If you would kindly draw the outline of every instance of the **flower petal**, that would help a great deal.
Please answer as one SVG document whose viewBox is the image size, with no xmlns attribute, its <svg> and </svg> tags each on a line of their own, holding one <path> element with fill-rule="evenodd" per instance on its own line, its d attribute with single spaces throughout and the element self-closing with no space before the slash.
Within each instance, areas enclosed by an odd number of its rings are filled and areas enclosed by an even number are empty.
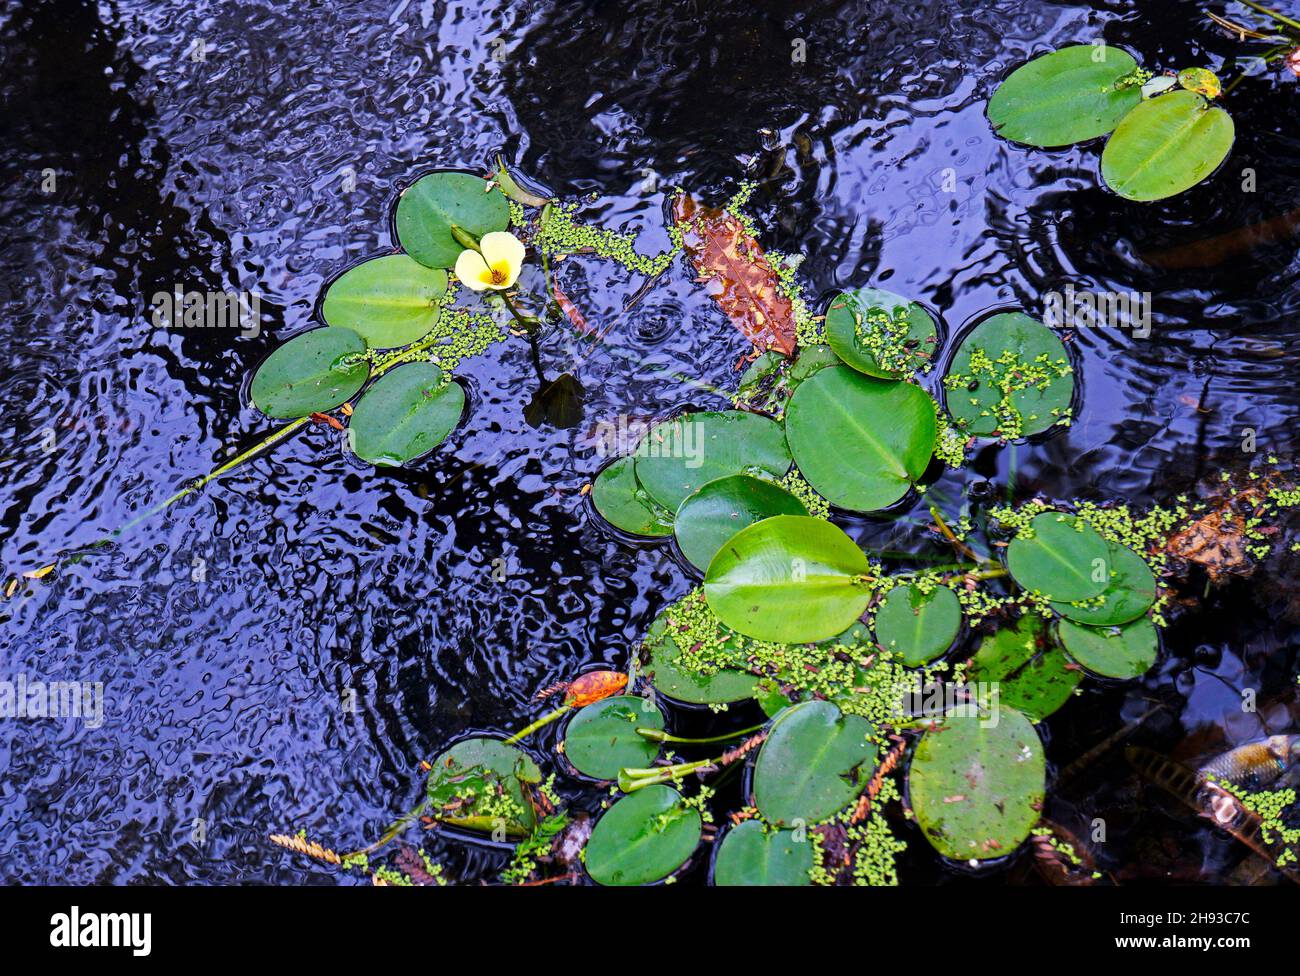
<svg viewBox="0 0 1300 976">
<path fill-rule="evenodd" d="M 498 231 L 485 234 L 480 241 L 481 255 L 489 267 L 497 267 L 504 262 L 509 268 L 507 286 L 514 283 L 517 278 L 525 258 L 525 246 L 510 232 Z"/>
<path fill-rule="evenodd" d="M 489 288 L 482 276 L 490 269 L 481 254 L 466 248 L 457 258 L 454 270 L 457 278 L 467 287 L 474 291 L 482 291 Z"/>
</svg>

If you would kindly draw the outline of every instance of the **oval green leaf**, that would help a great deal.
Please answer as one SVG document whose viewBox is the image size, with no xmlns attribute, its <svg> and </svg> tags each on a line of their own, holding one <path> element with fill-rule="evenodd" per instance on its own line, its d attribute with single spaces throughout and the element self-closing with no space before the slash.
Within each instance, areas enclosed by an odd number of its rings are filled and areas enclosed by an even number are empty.
<svg viewBox="0 0 1300 976">
<path fill-rule="evenodd" d="M 1090 626 L 1115 626 L 1129 622 L 1145 614 L 1154 602 L 1156 594 L 1156 581 L 1146 561 L 1128 546 L 1108 541 L 1107 565 L 1109 569 L 1109 582 L 1099 597 L 1077 604 L 1057 601 L 1051 603 L 1052 608 L 1063 617 Z"/>
<path fill-rule="evenodd" d="M 747 820 L 729 829 L 721 842 L 713 867 L 713 884 L 717 886 L 805 886 L 811 884 L 810 872 L 814 864 L 813 844 L 808 839 L 796 840 L 796 831 L 768 828 L 757 820 Z"/>
<path fill-rule="evenodd" d="M 1025 614 L 1014 623 L 984 638 L 967 672 L 969 682 L 997 683 L 999 691 L 999 704 L 1016 710 L 1038 723 L 1068 702 L 1083 677 L 1079 670 L 1069 666 L 1070 662 L 1048 632 L 1046 620 L 1035 614 Z"/>
<path fill-rule="evenodd" d="M 725 668 L 708 675 L 685 669 L 679 663 L 681 649 L 670 633 L 666 612 L 657 617 L 646 634 L 644 645 L 650 659 L 645 667 L 645 673 L 657 692 L 677 701 L 700 705 L 720 705 L 748 699 L 755 695 L 758 678 L 749 672 Z"/>
<path fill-rule="evenodd" d="M 361 337 L 349 329 L 327 327 L 311 330 L 293 338 L 271 353 L 254 374 L 250 389 L 250 396 L 255 406 L 270 418 L 294 419 L 333 409 L 353 396 L 364 384 L 369 375 L 370 364 L 360 356 L 367 348 Z"/>
<path fill-rule="evenodd" d="M 541 782 L 541 772 L 532 759 L 519 749 L 495 739 L 476 737 L 458 742 L 435 759 L 426 782 L 426 792 L 431 816 L 452 825 L 486 832 L 494 830 L 503 819 L 507 834 L 517 836 L 530 832 L 536 823 L 536 813 L 531 797 L 531 787 Z"/>
<path fill-rule="evenodd" d="M 1030 720 L 1009 707 L 1000 707 L 994 717 L 950 716 L 940 728 L 923 734 L 908 771 L 908 791 L 913 810 L 927 839 L 943 856 L 963 860 L 992 859 L 1010 854 L 1029 834 L 1039 817 L 1045 789 L 1046 768 L 1042 742 Z"/>
<path fill-rule="evenodd" d="M 789 403 L 785 419 L 787 440 L 801 474 L 827 501 L 847 509 L 866 512 L 885 508 L 902 498 L 926 470 L 935 448 L 937 427 L 934 401 L 915 384 L 874 380 L 844 366 L 822 369 L 799 386 Z"/>
<path fill-rule="evenodd" d="M 1007 548 L 1007 567 L 1015 581 L 1024 589 L 1037 592 L 1050 600 L 1066 602 L 1084 601 L 1102 594 L 1109 581 L 1109 548 L 1107 543 L 1091 526 L 1066 513 L 1048 511 L 1035 516 L 1029 527 L 1014 539 Z"/>
<path fill-rule="evenodd" d="M 876 288 L 862 288 L 841 293 L 831 302 L 825 320 L 825 332 L 829 345 L 844 363 L 869 376 L 885 379 L 899 379 L 917 371 L 928 372 L 934 361 L 938 336 L 936 322 L 924 307 L 897 294 Z"/>
<path fill-rule="evenodd" d="M 1057 147 L 1095 138 L 1112 131 L 1141 100 L 1141 86 L 1123 81 L 1137 69 L 1137 63 L 1129 54 L 1117 48 L 1091 44 L 1066 47 L 1032 60 L 1018 68 L 996 89 L 988 104 L 987 115 L 997 134 L 1018 143 L 1041 147 Z"/>
<path fill-rule="evenodd" d="M 1124 679 L 1140 676 L 1153 666 L 1158 655 L 1159 640 L 1155 626 L 1148 618 L 1142 617 L 1119 627 L 1098 628 L 1081 625 L 1069 620 L 1061 620 L 1058 626 L 1059 637 L 1070 657 L 1092 673 L 1105 677 Z"/>
<path fill-rule="evenodd" d="M 741 411 L 726 411 L 689 414 L 654 426 L 644 437 L 634 453 L 637 478 L 653 500 L 671 512 L 676 512 L 684 500 L 707 483 L 728 475 L 764 472 L 774 477 L 782 477 L 790 468 L 790 455 L 781 426 L 769 418 Z"/>
<path fill-rule="evenodd" d="M 615 780 L 623 767 L 642 768 L 650 766 L 659 755 L 660 745 L 638 734 L 637 728 L 663 730 L 664 715 L 650 700 L 635 696 L 625 695 L 608 698 L 580 709 L 569 722 L 564 739 L 564 755 L 581 774 L 602 780 Z"/>
<path fill-rule="evenodd" d="M 1038 434 L 1067 418 L 1074 391 L 1073 372 L 1064 345 L 1053 330 L 1022 313 L 997 313 L 979 324 L 963 338 L 947 370 L 944 382 L 947 409 L 964 433 L 980 436 L 997 436 L 1010 440 Z"/>
<path fill-rule="evenodd" d="M 426 267 L 406 254 L 393 254 L 369 260 L 350 269 L 328 286 L 322 306 L 322 315 L 328 325 L 352 329 L 372 347 L 380 348 L 404 346 L 428 334 L 439 314 L 438 301 L 448 289 L 446 271 Z"/>
<path fill-rule="evenodd" d="M 1167 198 L 1187 190 L 1214 172 L 1230 152 L 1235 136 L 1235 128 L 1231 116 L 1223 109 L 1209 104 L 1200 94 L 1180 89 L 1143 102 L 1123 119 L 1107 143 L 1102 156 L 1102 175 L 1108 185 L 1123 198 L 1144 202 Z"/>
<path fill-rule="evenodd" d="M 808 516 L 780 515 L 761 521 L 741 531 L 725 544 L 710 563 L 703 588 L 710 608 L 723 624 L 740 633 L 757 639 L 785 643 L 813 642 L 836 636 L 848 628 L 865 610 L 871 592 L 860 581 L 870 568 L 865 554 L 841 529 L 827 521 Z"/>
<path fill-rule="evenodd" d="M 585 866 L 592 879 L 602 885 L 625 886 L 651 884 L 664 878 L 680 867 L 692 854 L 700 841 L 702 824 L 699 812 L 683 805 L 680 794 L 665 785 L 652 785 L 620 799 L 597 821 L 585 848 Z"/>
<path fill-rule="evenodd" d="M 396 466 L 405 464 L 426 454 L 442 442 L 459 421 L 464 407 L 464 391 L 455 381 L 444 382 L 442 370 L 430 363 L 409 363 L 397 367 L 383 376 L 367 390 L 357 404 L 348 426 L 349 445 L 357 456 L 375 465 Z"/>
<path fill-rule="evenodd" d="M 489 232 L 506 230 L 509 222 L 508 202 L 503 194 L 480 178 L 467 173 L 437 172 L 422 177 L 402 192 L 396 211 L 396 229 L 400 244 L 418 262 L 431 268 L 452 268 L 464 248 L 451 234 L 453 224 L 479 238 Z"/>
<path fill-rule="evenodd" d="M 733 475 L 710 482 L 682 502 L 674 521 L 674 533 L 683 554 L 696 567 L 705 572 L 717 551 L 740 530 L 766 518 L 778 515 L 808 515 L 805 505 L 792 494 L 772 482 L 747 475 Z"/>
<path fill-rule="evenodd" d="M 601 516 L 613 526 L 631 534 L 653 537 L 673 534 L 673 522 L 671 514 L 654 503 L 636 478 L 634 458 L 624 457 L 616 460 L 601 471 L 595 480 L 591 494 L 593 504 Z"/>
<path fill-rule="evenodd" d="M 876 613 L 874 622 L 877 644 L 895 653 L 899 661 L 909 667 L 919 667 L 942 655 L 951 645 L 961 625 L 962 615 L 960 602 L 956 594 L 947 586 L 937 586 L 927 594 L 914 584 L 896 587 L 887 594 Z"/>
<path fill-rule="evenodd" d="M 857 715 L 845 715 L 831 702 L 813 700 L 795 705 L 782 712 L 773 722 L 755 762 L 753 780 L 754 802 L 768 823 L 792 827 L 807 826 L 825 819 L 853 801 L 866 787 L 875 767 L 878 749 L 868 738 L 873 730 L 869 721 Z"/>
</svg>

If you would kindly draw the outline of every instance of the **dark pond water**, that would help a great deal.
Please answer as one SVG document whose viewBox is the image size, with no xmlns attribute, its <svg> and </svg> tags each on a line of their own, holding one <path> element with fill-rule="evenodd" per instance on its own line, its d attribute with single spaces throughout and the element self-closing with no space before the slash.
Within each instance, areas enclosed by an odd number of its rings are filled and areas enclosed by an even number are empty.
<svg viewBox="0 0 1300 976">
<path fill-rule="evenodd" d="M 1100 36 L 1154 66 L 1218 63 L 1242 49 L 1183 3 L 924 2 L 652 2 L 68 3 L 0 7 L 3 115 L 0 384 L 7 421 L 0 430 L 0 555 L 10 576 L 96 541 L 269 429 L 240 392 L 250 371 L 277 342 L 309 325 L 322 282 L 345 265 L 393 246 L 387 211 L 403 182 L 430 166 L 480 169 L 496 151 L 564 197 L 599 193 L 586 218 L 647 230 L 646 249 L 663 247 L 666 196 L 676 184 L 717 201 L 746 177 L 760 181 L 753 208 L 766 245 L 808 254 L 803 276 L 814 296 L 870 281 L 931 303 L 952 329 L 995 306 L 1040 310 L 1041 294 L 1062 285 L 1152 292 L 1154 328 L 1147 340 L 1102 330 L 1076 336 L 1085 396 L 1075 427 L 1036 446 L 987 451 L 935 487 L 953 498 L 970 482 L 1016 474 L 1018 494 L 1155 502 L 1240 461 L 1241 428 L 1255 427 L 1262 450 L 1291 453 L 1296 437 L 1300 262 L 1292 239 L 1182 270 L 1152 267 L 1151 255 L 1292 211 L 1300 188 L 1294 77 L 1250 78 L 1228 98 L 1239 138 L 1222 172 L 1168 204 L 1133 206 L 1098 188 L 1096 147 L 1027 153 L 997 140 L 983 118 L 984 100 L 1008 68 L 1047 48 Z M 335 876 L 267 844 L 268 833 L 299 829 L 342 850 L 370 837 L 418 794 L 418 762 L 467 729 L 513 730 L 535 715 L 534 691 L 598 662 L 622 669 L 654 614 L 694 584 L 665 547 L 634 547 L 611 536 L 578 493 L 602 463 L 583 431 L 601 420 L 721 404 L 671 373 L 730 388 L 743 341 L 678 265 L 610 338 L 621 355 L 597 353 L 574 368 L 575 344 L 557 339 L 541 351 L 549 375 L 573 369 L 589 395 L 578 428 L 530 427 L 523 414 L 538 385 L 525 343 L 504 343 L 460 370 L 473 395 L 468 420 L 436 454 L 402 474 L 357 466 L 326 428 L 311 431 L 3 604 L 3 676 L 105 682 L 104 725 L 0 721 L 0 877 L 11 882 L 332 883 Z M 1297 636 L 1276 592 L 1262 600 L 1237 585 L 1167 632 L 1163 662 L 1142 681 L 1087 690 L 1045 724 L 1050 759 L 1058 770 L 1160 702 L 1134 739 L 1161 750 L 1219 747 L 1289 726 Z M 1054 793 L 1048 814 L 1075 827 L 1101 815 L 1111 828 L 1099 858 L 1131 879 L 1222 879 L 1243 851 L 1142 792 L 1113 754 Z M 261 295 L 264 333 L 157 329 L 144 312 L 150 295 L 180 288 Z M 560 279 L 593 321 L 610 321 L 639 284 L 607 266 L 576 260 Z M 461 880 L 493 878 L 504 855 L 431 838 L 428 849 Z M 846 520 L 865 545 L 931 547 L 916 524 Z M 924 853 L 904 864 L 904 881 L 962 880 Z M 560 784 L 576 805 L 594 809 L 599 794 Z M 1239 690 L 1249 685 L 1267 707 L 1243 714 Z M 555 746 L 554 726 L 532 743 L 542 758 Z M 791 63 L 794 40 L 806 41 L 806 63 Z"/>
</svg>

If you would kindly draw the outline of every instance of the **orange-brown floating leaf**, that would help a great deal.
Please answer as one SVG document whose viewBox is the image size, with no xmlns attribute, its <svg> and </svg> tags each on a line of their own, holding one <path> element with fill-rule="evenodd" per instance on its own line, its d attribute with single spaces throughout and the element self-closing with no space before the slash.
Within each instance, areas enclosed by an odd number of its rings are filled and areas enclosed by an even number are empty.
<svg viewBox="0 0 1300 976">
<path fill-rule="evenodd" d="M 315 422 L 321 424 L 325 424 L 339 431 L 344 431 L 345 427 L 338 419 L 330 415 L 323 413 L 315 412 L 310 415 L 310 419 Z"/>
<path fill-rule="evenodd" d="M 1264 497 L 1263 491 L 1250 487 L 1168 538 L 1165 548 L 1170 555 L 1204 567 L 1212 581 L 1217 582 L 1226 575 L 1247 575 L 1254 569 L 1248 550 L 1251 542 L 1246 535 L 1246 521 Z"/>
<path fill-rule="evenodd" d="M 773 349 L 788 357 L 793 355 L 796 347 L 796 325 L 792 303 L 779 288 L 779 277 L 760 246 L 738 219 L 723 209 L 703 207 L 687 194 L 680 194 L 673 201 L 673 222 L 684 225 L 684 246 L 708 292 L 736 327 L 761 351 Z"/>
<path fill-rule="evenodd" d="M 565 704 L 574 707 L 582 707 L 619 693 L 626 687 L 628 679 L 625 674 L 612 671 L 596 671 L 584 674 L 569 684 L 566 691 Z"/>
</svg>

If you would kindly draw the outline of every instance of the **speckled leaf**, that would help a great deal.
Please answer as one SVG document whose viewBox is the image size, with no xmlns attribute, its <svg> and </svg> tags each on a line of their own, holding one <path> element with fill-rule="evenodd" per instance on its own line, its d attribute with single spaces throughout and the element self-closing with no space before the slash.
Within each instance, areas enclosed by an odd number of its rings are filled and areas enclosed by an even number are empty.
<svg viewBox="0 0 1300 976">
<path fill-rule="evenodd" d="M 1027 836 L 1039 818 L 1044 795 L 1046 771 L 1042 742 L 1029 719 L 1009 707 L 1000 707 L 991 718 L 950 715 L 940 728 L 923 733 L 908 771 L 908 791 L 913 811 L 927 839 L 942 855 L 959 860 L 998 858 L 1011 853 Z"/>
<path fill-rule="evenodd" d="M 656 618 L 646 635 L 644 645 L 650 659 L 645 666 L 645 674 L 658 692 L 670 698 L 691 704 L 725 704 L 751 698 L 755 693 L 757 678 L 752 674 L 741 670 L 722 669 L 706 676 L 681 667 L 679 661 L 681 650 L 669 630 L 670 626 L 666 611 Z"/>
<path fill-rule="evenodd" d="M 461 740 L 434 760 L 426 783 L 431 815 L 454 826 L 489 832 L 497 826 L 503 797 L 515 810 L 514 819 L 506 819 L 505 830 L 515 836 L 529 832 L 537 821 L 531 797 L 531 787 L 541 782 L 541 770 L 522 750 L 495 739 L 478 737 Z"/>
</svg>

